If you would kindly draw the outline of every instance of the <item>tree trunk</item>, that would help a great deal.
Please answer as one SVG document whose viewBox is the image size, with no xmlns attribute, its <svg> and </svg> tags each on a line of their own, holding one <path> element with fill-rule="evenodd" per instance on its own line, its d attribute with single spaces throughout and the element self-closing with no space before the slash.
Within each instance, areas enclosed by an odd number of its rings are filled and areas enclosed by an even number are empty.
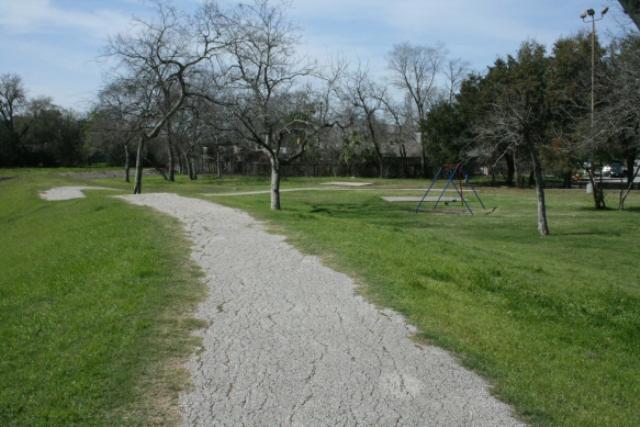
<svg viewBox="0 0 640 427">
<path fill-rule="evenodd" d="M 635 161 L 631 161 L 628 167 L 628 176 L 627 187 L 621 189 L 619 197 L 619 203 L 618 210 L 624 210 L 625 206 L 625 202 L 628 196 L 631 192 L 633 188 L 634 182 L 640 171 L 639 168 L 637 172 L 635 169 Z"/>
<path fill-rule="evenodd" d="M 169 143 L 168 146 L 168 155 L 169 159 L 168 164 L 168 180 L 172 182 L 175 182 L 175 162 L 174 151 L 171 143 Z"/>
<path fill-rule="evenodd" d="M 505 156 L 505 160 L 507 168 L 507 172 L 505 184 L 510 187 L 514 187 L 515 166 L 515 162 L 514 155 L 512 152 L 508 152 Z"/>
<path fill-rule="evenodd" d="M 129 183 L 130 181 L 130 159 L 129 148 L 127 143 L 124 144 L 124 149 L 125 159 L 124 168 L 125 182 Z"/>
<path fill-rule="evenodd" d="M 384 178 L 384 166 L 383 157 L 380 155 L 378 155 L 378 162 L 379 174 L 379 178 Z"/>
<path fill-rule="evenodd" d="M 516 155 L 516 153 L 513 153 L 514 159 L 514 175 L 516 186 L 519 188 L 524 188 L 525 186 L 525 182 L 524 175 L 520 169 Z"/>
<path fill-rule="evenodd" d="M 219 147 L 217 147 L 216 156 L 216 170 L 217 178 L 222 178 L 222 166 L 221 155 Z"/>
<path fill-rule="evenodd" d="M 271 162 L 271 210 L 281 210 L 280 195 L 280 167 L 278 159 L 273 157 L 273 154 L 270 160 Z"/>
<path fill-rule="evenodd" d="M 422 143 L 421 150 L 421 174 L 423 178 L 427 178 L 427 163 L 426 150 L 423 144 Z"/>
<path fill-rule="evenodd" d="M 184 154 L 184 162 L 187 169 L 187 174 L 190 180 L 192 180 L 193 174 L 193 166 L 191 162 L 190 156 L 188 154 Z"/>
<path fill-rule="evenodd" d="M 538 231 L 542 237 L 549 235 L 549 230 L 546 212 L 546 206 L 544 190 L 544 183 L 541 165 L 536 148 L 532 146 L 530 148 L 529 147 L 535 180 L 535 184 L 537 196 L 538 224 Z"/>
<path fill-rule="evenodd" d="M 185 171 L 183 155 L 180 149 L 179 148 L 177 157 L 178 165 L 178 170 L 181 175 L 184 175 Z"/>
<path fill-rule="evenodd" d="M 191 155 L 188 159 L 190 166 L 190 180 L 197 180 L 198 176 L 198 167 L 196 159 L 192 156 Z"/>
<path fill-rule="evenodd" d="M 603 187 L 600 182 L 596 179 L 592 165 L 588 170 L 587 168 L 588 175 L 592 188 L 592 192 L 594 200 L 594 205 L 595 209 L 606 209 L 606 204 L 605 200 Z"/>
<path fill-rule="evenodd" d="M 408 165 L 407 158 L 406 149 L 404 144 L 400 144 L 400 152 L 402 168 L 402 176 L 403 178 L 407 178 L 408 174 Z"/>
<path fill-rule="evenodd" d="M 175 182 L 175 162 L 173 145 L 172 136 L 171 124 L 171 120 L 167 119 L 167 141 L 168 163 L 168 180 L 171 182 Z"/>
<path fill-rule="evenodd" d="M 142 186 L 143 159 L 143 154 L 145 141 L 145 137 L 140 137 L 138 143 L 136 154 L 136 168 L 135 175 L 134 194 L 141 194 Z"/>
<path fill-rule="evenodd" d="M 572 179 L 572 171 L 570 170 L 568 170 L 564 172 L 563 177 L 563 188 L 565 188 L 569 189 L 573 186 L 571 185 Z"/>
<path fill-rule="evenodd" d="M 626 178 L 627 176 L 627 184 L 629 185 L 633 183 L 635 174 L 635 165 L 636 153 L 634 149 L 632 155 L 627 157 L 625 161 L 626 165 L 627 173 Z"/>
</svg>

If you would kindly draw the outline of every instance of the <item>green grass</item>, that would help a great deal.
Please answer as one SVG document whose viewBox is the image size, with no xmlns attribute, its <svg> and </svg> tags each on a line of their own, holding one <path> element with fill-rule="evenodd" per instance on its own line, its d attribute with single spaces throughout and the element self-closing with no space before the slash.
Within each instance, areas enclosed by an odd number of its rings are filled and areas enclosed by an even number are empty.
<svg viewBox="0 0 640 427">
<path fill-rule="evenodd" d="M 640 357 L 640 249 L 640 210 L 595 212 L 589 209 L 590 199 L 581 191 L 548 191 L 552 237 L 538 238 L 535 215 L 535 196 L 532 191 L 486 189 L 485 203 L 499 208 L 490 216 L 414 214 L 411 205 L 386 204 L 378 196 L 394 192 L 283 193 L 283 212 L 269 212 L 267 196 L 214 199 L 244 209 L 281 227 L 294 243 L 305 251 L 327 257 L 329 264 L 360 278 L 364 291 L 373 302 L 399 310 L 420 330 L 420 338 L 454 351 L 465 365 L 486 376 L 495 386 L 494 394 L 514 405 L 523 420 L 540 425 L 640 425 Z M 638 206 L 638 195 L 628 204 Z"/>
<path fill-rule="evenodd" d="M 131 206 L 107 196 L 104 192 L 90 192 L 86 199 L 52 203 L 40 200 L 36 192 L 70 181 L 56 172 L 3 170 L 0 175 L 16 177 L 0 181 L 0 341 L 0 425 L 106 425 L 145 424 L 163 420 L 169 422 L 177 418 L 177 391 L 186 384 L 186 377 L 176 363 L 191 352 L 197 343 L 189 334 L 198 324 L 188 316 L 204 291 L 189 260 L 189 251 L 176 223 L 149 210 Z"/>
<path fill-rule="evenodd" d="M 269 188 L 265 179 L 231 177 L 221 180 L 205 177 L 192 183 L 182 177 L 172 185 L 152 176 L 145 179 L 144 191 L 168 191 L 195 196 L 247 210 L 256 217 L 270 221 L 275 231 L 286 234 L 303 251 L 322 256 L 330 266 L 353 275 L 362 285 L 361 291 L 373 302 L 402 312 L 420 331 L 418 338 L 450 349 L 467 366 L 482 374 L 494 385 L 493 393 L 514 406 L 521 419 L 537 425 L 640 425 L 640 285 L 639 281 L 640 195 L 631 195 L 627 211 L 593 211 L 589 196 L 580 191 L 552 190 L 548 192 L 551 236 L 541 239 L 536 232 L 535 195 L 531 190 L 482 189 L 486 205 L 499 207 L 493 214 L 476 216 L 413 214 L 412 205 L 390 204 L 380 200 L 380 195 L 411 195 L 391 190 L 400 187 L 421 187 L 424 182 L 371 180 L 378 191 L 282 193 L 283 211 L 270 212 L 267 195 L 232 197 L 211 197 L 202 194 Z M 114 274 L 121 262 L 108 261 L 156 253 L 172 262 L 142 263 L 144 274 L 138 276 L 159 300 L 157 284 L 178 273 L 166 267 L 184 262 L 184 248 L 169 248 L 168 241 L 175 241 L 176 230 L 144 209 L 133 208 L 94 193 L 86 200 L 48 204 L 34 199 L 36 185 L 32 183 L 29 192 L 14 193 L 10 209 L 3 205 L 0 226 L 9 232 L 9 249 L 0 262 L 6 262 L 13 280 L 2 279 L 2 301 L 13 301 L 10 306 L 2 305 L 0 327 L 4 343 L 6 330 L 20 338 L 25 353 L 16 350 L 2 360 L 2 382 L 1 407 L 17 411 L 17 399 L 6 383 L 28 396 L 33 388 L 72 387 L 51 369 L 39 368 L 38 357 L 49 358 L 51 366 L 72 366 L 40 353 L 54 354 L 76 344 L 85 329 L 57 329 L 64 321 L 50 321 L 47 346 L 21 331 L 47 331 L 37 319 L 45 315 L 63 316 L 61 310 L 50 311 L 48 301 L 68 294 L 87 282 L 110 295 L 112 279 L 103 284 L 93 273 Z M 90 396 L 85 389 L 79 402 L 100 408 L 91 422 L 113 413 L 118 414 L 126 399 L 103 391 Z M 45 409 L 58 408 L 67 417 L 74 413 L 61 397 L 51 400 L 37 389 L 32 406 L 24 406 L 33 418 L 23 420 L 44 420 Z M 66 268 L 73 277 L 60 292 L 53 272 L 59 263 L 70 264 L 73 252 L 92 253 L 92 268 Z M 115 322 L 108 340 L 130 342 L 117 317 L 103 319 L 100 330 Z M 107 371 L 94 373 L 106 383 L 118 382 L 121 365 L 116 361 Z M 284 180 L 283 187 L 316 186 L 332 179 L 299 179 Z M 130 190 L 130 186 L 113 179 L 80 179 L 76 182 L 100 184 Z M 147 366 L 148 344 L 131 353 L 138 366 Z M 129 248 L 145 241 L 143 254 L 119 254 L 114 248 Z M 87 304 L 79 303 L 67 311 L 67 317 L 90 321 L 79 314 Z M 92 250 L 74 247 L 73 241 L 88 245 L 90 234 L 103 243 Z M 59 233 L 43 232 L 58 227 L 78 234 L 62 241 Z M 26 239 L 35 246 L 30 257 L 21 254 L 20 243 Z M 138 390 L 131 380 L 118 389 L 131 388 L 130 397 Z M 85 369 L 77 377 L 85 382 L 94 369 Z M 49 286 L 37 285 L 39 276 L 50 277 Z M 94 305 L 104 306 L 99 296 L 87 295 Z M 148 330 L 139 334 L 152 341 L 157 332 Z M 4 371 L 20 371 L 8 361 L 23 371 L 5 380 Z M 120 235 L 122 224 L 137 224 Z M 138 382 L 150 374 L 137 370 Z M 12 184 L 0 181 L 0 191 Z M 132 228 L 146 231 L 131 236 Z M 78 220 L 87 226 L 75 229 Z M 101 258 L 101 250 L 112 254 Z M 29 264 L 42 265 L 32 271 Z"/>
<path fill-rule="evenodd" d="M 267 183 L 254 180 L 222 182 L 206 178 L 198 184 L 183 181 L 170 185 L 150 179 L 148 191 L 175 191 L 242 208 L 274 225 L 302 250 L 324 257 L 330 265 L 359 279 L 363 291 L 373 302 L 399 310 L 420 330 L 419 338 L 452 350 L 464 364 L 490 379 L 495 395 L 514 405 L 521 419 L 537 425 L 640 425 L 640 409 L 637 398 L 640 393 L 640 285 L 639 281 L 640 197 L 634 193 L 627 211 L 592 211 L 590 198 L 582 191 L 548 190 L 549 212 L 552 235 L 542 240 L 536 230 L 535 194 L 531 190 L 482 189 L 486 205 L 499 207 L 492 215 L 463 216 L 455 215 L 413 214 L 412 205 L 387 204 L 378 196 L 395 194 L 391 191 L 282 193 L 283 212 L 270 212 L 267 195 L 212 198 L 199 193 L 265 188 Z M 374 181 L 379 188 L 415 187 L 423 184 L 413 181 Z M 318 181 L 292 178 L 284 187 L 317 186 Z"/>
</svg>

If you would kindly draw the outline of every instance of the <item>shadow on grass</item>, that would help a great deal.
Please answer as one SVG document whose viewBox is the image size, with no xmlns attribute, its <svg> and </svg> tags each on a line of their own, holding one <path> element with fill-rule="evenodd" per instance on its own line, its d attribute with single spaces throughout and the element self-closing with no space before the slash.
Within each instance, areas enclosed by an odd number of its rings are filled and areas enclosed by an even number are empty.
<svg viewBox="0 0 640 427">
<path fill-rule="evenodd" d="M 621 212 L 627 212 L 640 213 L 640 206 L 635 206 L 631 207 L 627 207 Z"/>
<path fill-rule="evenodd" d="M 373 200 L 361 202 L 337 203 L 304 203 L 305 209 L 300 210 L 297 214 L 315 216 L 313 215 L 328 217 L 341 220 L 352 220 L 378 226 L 406 230 L 420 228 L 420 229 L 432 227 L 425 215 L 416 215 L 413 207 L 400 207 L 378 202 L 374 198 Z"/>
<path fill-rule="evenodd" d="M 551 236 L 602 236 L 603 231 L 599 230 L 578 230 L 576 231 L 556 231 L 551 234 Z M 619 237 L 621 233 L 615 233 L 607 232 L 608 237 Z"/>
</svg>

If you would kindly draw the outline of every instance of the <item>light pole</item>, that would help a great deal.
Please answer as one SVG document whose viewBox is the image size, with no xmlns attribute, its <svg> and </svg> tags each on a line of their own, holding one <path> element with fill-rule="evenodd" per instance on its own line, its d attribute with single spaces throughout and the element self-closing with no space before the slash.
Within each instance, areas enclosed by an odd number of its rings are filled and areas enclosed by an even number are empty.
<svg viewBox="0 0 640 427">
<path fill-rule="evenodd" d="M 592 145 L 594 141 L 595 111 L 595 63 L 596 41 L 596 22 L 601 21 L 609 10 L 608 6 L 601 9 L 600 18 L 596 18 L 596 13 L 594 9 L 590 8 L 583 12 L 580 16 L 584 23 L 591 23 L 592 27 L 591 38 L 591 85 L 590 120 L 590 135 Z M 588 170 L 590 171 L 589 176 L 594 197 L 596 208 L 604 208 L 605 206 L 602 185 L 603 178 L 601 170 L 600 175 L 600 185 L 596 186 L 594 160 L 592 157 Z"/>
<path fill-rule="evenodd" d="M 596 13 L 594 9 L 589 9 L 585 11 L 580 15 L 584 23 L 592 23 L 592 30 L 591 37 L 592 41 L 591 64 L 591 124 L 592 136 L 593 136 L 595 101 L 595 57 L 596 35 L 596 22 L 602 20 L 608 11 L 609 7 L 606 7 L 601 10 L 601 14 L 599 18 L 595 17 Z"/>
</svg>

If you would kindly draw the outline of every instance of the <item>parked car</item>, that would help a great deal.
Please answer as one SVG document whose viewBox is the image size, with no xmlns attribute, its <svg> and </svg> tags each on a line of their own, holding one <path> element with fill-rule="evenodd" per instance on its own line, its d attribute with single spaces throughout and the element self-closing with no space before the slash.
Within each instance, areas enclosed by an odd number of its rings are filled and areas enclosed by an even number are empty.
<svg viewBox="0 0 640 427">
<path fill-rule="evenodd" d="M 623 177 L 627 176 L 627 171 L 623 164 L 620 162 L 615 162 L 610 165 L 609 173 L 611 177 Z"/>
</svg>

